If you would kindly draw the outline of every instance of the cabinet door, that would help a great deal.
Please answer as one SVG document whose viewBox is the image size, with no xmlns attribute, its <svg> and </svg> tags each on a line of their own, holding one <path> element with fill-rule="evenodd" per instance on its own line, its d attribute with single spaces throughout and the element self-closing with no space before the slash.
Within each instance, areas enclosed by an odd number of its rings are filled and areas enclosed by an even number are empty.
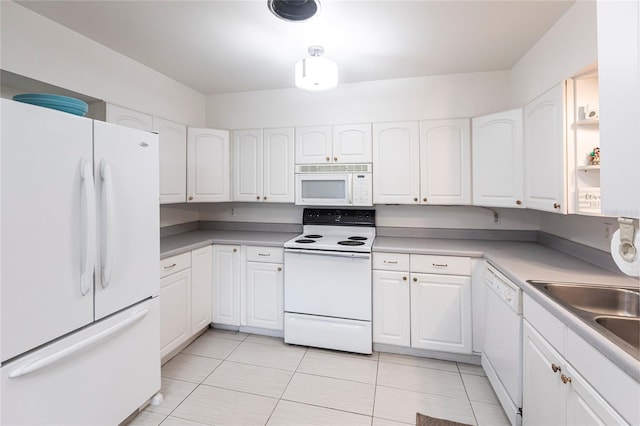
<svg viewBox="0 0 640 426">
<path fill-rule="evenodd" d="M 283 290 L 284 279 L 283 264 L 248 262 L 246 264 L 246 301 L 247 325 L 257 327 L 278 330 L 283 330 L 284 301 Z"/>
<path fill-rule="evenodd" d="M 566 374 L 572 381 L 563 385 L 567 388 L 566 415 L 566 424 L 573 426 L 624 425 L 628 424 L 570 365 L 566 370 Z"/>
<path fill-rule="evenodd" d="M 471 161 L 470 128 L 469 119 L 449 119 L 447 120 L 429 120 L 420 122 L 420 187 L 422 204 L 471 204 Z"/>
<path fill-rule="evenodd" d="M 212 319 L 212 323 L 240 326 L 240 247 L 233 245 L 213 245 L 213 254 Z"/>
<path fill-rule="evenodd" d="M 187 159 L 187 193 L 189 202 L 222 202 L 230 200 L 229 188 L 230 184 L 229 167 L 229 132 L 225 130 L 194 128 L 188 128 Z"/>
<path fill-rule="evenodd" d="M 106 104 L 106 120 L 104 121 L 111 123 L 140 130 L 149 131 L 153 131 L 153 117 L 150 115 L 111 104 Z"/>
<path fill-rule="evenodd" d="M 372 146 L 371 123 L 361 124 L 339 125 L 333 126 L 333 161 L 337 163 L 372 163 Z"/>
<path fill-rule="evenodd" d="M 524 109 L 524 182 L 525 205 L 529 208 L 559 213 L 567 213 L 566 198 L 566 149 L 565 126 L 565 81 L 526 105 Z"/>
<path fill-rule="evenodd" d="M 328 163 L 332 162 L 332 131 L 331 126 L 309 126 L 305 127 L 295 127 L 295 164 L 305 164 Z"/>
<path fill-rule="evenodd" d="M 160 282 L 160 354 L 161 358 L 169 353 L 190 337 L 191 314 L 189 309 L 191 301 L 191 269 L 187 269 L 163 278 Z"/>
<path fill-rule="evenodd" d="M 261 129 L 252 129 L 248 130 L 238 130 L 233 132 L 234 170 L 234 201 L 261 201 L 263 193 L 263 142 Z"/>
<path fill-rule="evenodd" d="M 565 414 L 566 390 L 561 380 L 561 376 L 566 370 L 564 361 L 560 356 L 533 328 L 528 322 L 524 320 L 523 335 L 523 425 L 562 425 L 566 423 Z M 558 367 L 557 372 L 553 371 L 554 366 Z"/>
<path fill-rule="evenodd" d="M 263 162 L 264 166 L 263 181 L 263 200 L 267 202 L 273 202 L 294 203 L 294 132 L 293 128 L 281 128 L 279 129 L 264 129 L 263 134 L 264 138 L 263 143 Z"/>
<path fill-rule="evenodd" d="M 638 162 L 640 155 L 640 128 L 637 123 L 640 112 L 640 82 L 638 78 L 640 74 L 640 4 L 636 1 L 597 1 L 597 10 L 599 103 L 600 111 L 600 146 L 603 158 L 601 168 L 602 212 L 609 215 L 640 218 L 640 187 L 637 176 Z"/>
<path fill-rule="evenodd" d="M 448 352 L 471 354 L 471 277 L 411 273 L 411 347 Z"/>
<path fill-rule="evenodd" d="M 419 122 L 398 122 L 394 123 L 373 123 L 373 204 L 419 204 L 420 187 L 419 130 Z"/>
<path fill-rule="evenodd" d="M 373 342 L 410 347 L 410 337 L 411 324 L 410 311 L 410 296 L 409 273 L 405 272 L 374 270 L 373 275 Z"/>
<path fill-rule="evenodd" d="M 186 126 L 156 117 L 153 117 L 153 130 L 158 133 L 159 137 L 160 185 L 160 204 L 173 203 L 182 203 L 186 202 L 186 169 L 187 135 Z"/>
<path fill-rule="evenodd" d="M 496 207 L 524 208 L 523 197 L 523 147 L 522 108 L 473 118 L 472 123 L 472 135 L 473 205 Z"/>
<path fill-rule="evenodd" d="M 191 290 L 191 334 L 207 327 L 211 321 L 211 313 L 212 309 L 211 300 L 213 273 L 213 257 L 212 246 L 207 246 L 191 252 L 192 275 Z"/>
</svg>

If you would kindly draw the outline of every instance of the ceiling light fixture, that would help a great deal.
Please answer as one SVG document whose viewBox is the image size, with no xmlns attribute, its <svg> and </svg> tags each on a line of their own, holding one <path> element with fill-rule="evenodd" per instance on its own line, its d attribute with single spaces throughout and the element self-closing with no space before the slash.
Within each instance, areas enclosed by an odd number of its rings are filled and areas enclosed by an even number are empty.
<svg viewBox="0 0 640 426">
<path fill-rule="evenodd" d="M 338 67 L 336 63 L 321 56 L 324 52 L 323 46 L 309 46 L 308 51 L 310 56 L 304 58 L 295 65 L 295 83 L 298 88 L 309 91 L 324 91 L 332 89 L 336 87 L 338 83 Z"/>
<path fill-rule="evenodd" d="M 288 21 L 293 21 L 295 22 L 307 20 L 316 14 L 320 8 L 320 4 L 319 0 L 268 0 L 268 8 L 274 15 L 281 19 Z"/>
</svg>

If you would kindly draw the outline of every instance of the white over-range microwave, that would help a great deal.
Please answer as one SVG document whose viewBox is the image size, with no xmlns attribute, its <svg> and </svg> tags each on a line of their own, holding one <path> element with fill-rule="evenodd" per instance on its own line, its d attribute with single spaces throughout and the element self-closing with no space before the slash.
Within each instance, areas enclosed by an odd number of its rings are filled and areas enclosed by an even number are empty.
<svg viewBox="0 0 640 426">
<path fill-rule="evenodd" d="M 295 171 L 295 204 L 311 206 L 373 206 L 372 165 L 370 164 L 321 164 L 319 165 L 297 165 Z"/>
</svg>

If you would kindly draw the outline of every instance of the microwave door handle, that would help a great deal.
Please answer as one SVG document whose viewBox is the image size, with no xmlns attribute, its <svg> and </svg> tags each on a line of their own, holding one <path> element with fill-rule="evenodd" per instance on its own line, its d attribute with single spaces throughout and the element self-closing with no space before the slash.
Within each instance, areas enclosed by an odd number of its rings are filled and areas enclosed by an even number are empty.
<svg viewBox="0 0 640 426">
<path fill-rule="evenodd" d="M 347 204 L 349 205 L 353 205 L 353 174 L 349 173 L 347 176 Z"/>
</svg>

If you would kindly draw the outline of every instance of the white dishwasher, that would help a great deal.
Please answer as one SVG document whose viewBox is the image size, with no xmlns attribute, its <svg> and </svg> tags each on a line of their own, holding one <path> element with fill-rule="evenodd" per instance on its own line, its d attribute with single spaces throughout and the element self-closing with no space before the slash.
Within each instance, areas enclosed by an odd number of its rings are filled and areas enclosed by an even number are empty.
<svg viewBox="0 0 640 426">
<path fill-rule="evenodd" d="M 485 291 L 485 327 L 484 344 L 482 356 L 482 365 L 493 388 L 504 410 L 512 425 L 522 425 L 522 290 L 488 263 L 485 263 L 484 275 Z"/>
</svg>

